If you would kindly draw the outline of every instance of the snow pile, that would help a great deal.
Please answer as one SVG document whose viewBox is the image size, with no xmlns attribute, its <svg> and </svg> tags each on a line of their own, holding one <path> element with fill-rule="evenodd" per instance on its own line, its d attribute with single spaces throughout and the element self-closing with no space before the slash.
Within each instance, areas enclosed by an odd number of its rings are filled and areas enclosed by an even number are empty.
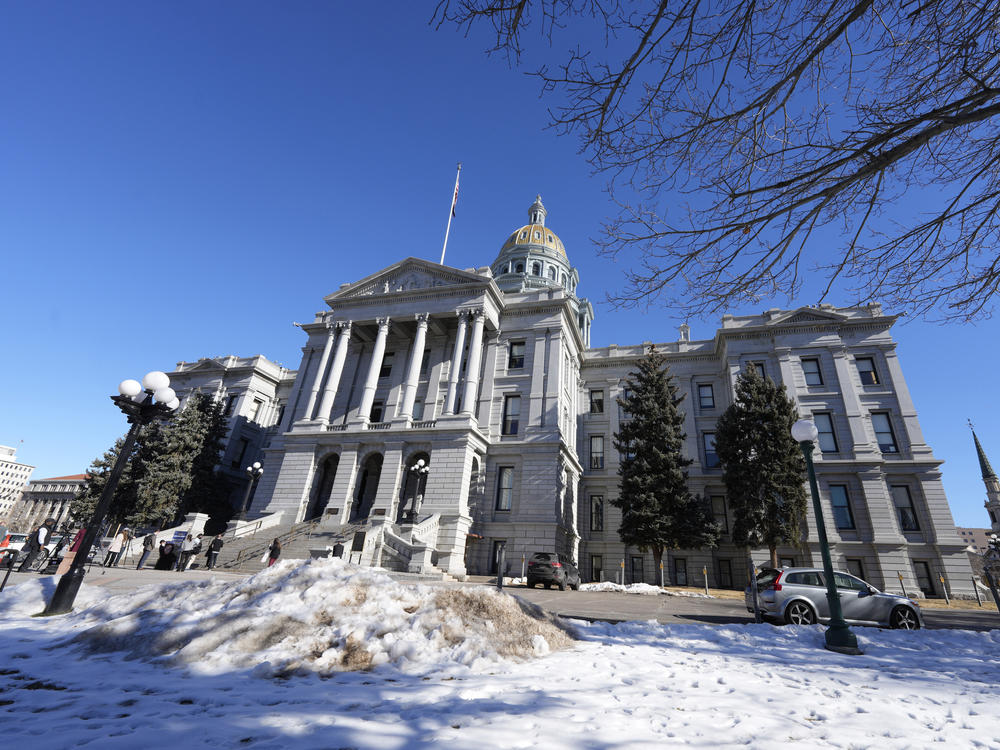
<svg viewBox="0 0 1000 750">
<path fill-rule="evenodd" d="M 702 593 L 679 591 L 672 591 L 645 583 L 638 583 L 625 585 L 604 581 L 606 582 L 582 584 L 579 590 L 586 591 L 609 592 L 616 592 L 629 594 L 653 596 L 659 595 L 697 598 L 715 598 Z"/>
<path fill-rule="evenodd" d="M 539 609 L 488 589 L 463 589 L 400 584 L 371 569 L 358 569 L 336 558 L 306 562 L 286 561 L 239 582 L 190 582 L 146 589 L 106 599 L 75 616 L 85 628 L 71 639 L 92 653 L 121 652 L 142 660 L 166 659 L 170 664 L 187 665 L 201 674 L 215 674 L 247 668 L 261 676 L 365 670 L 388 663 L 407 673 L 423 673 L 461 666 L 474 668 L 507 659 L 526 660 L 572 644 L 572 634 Z"/>
<path fill-rule="evenodd" d="M 30 582 L 12 586 L 8 585 L 0 595 L 0 615 L 8 617 L 28 617 L 41 613 L 53 596 L 60 576 L 44 576 Z M 75 600 L 77 609 L 88 606 L 102 598 L 103 593 L 95 587 L 81 586 Z"/>
</svg>

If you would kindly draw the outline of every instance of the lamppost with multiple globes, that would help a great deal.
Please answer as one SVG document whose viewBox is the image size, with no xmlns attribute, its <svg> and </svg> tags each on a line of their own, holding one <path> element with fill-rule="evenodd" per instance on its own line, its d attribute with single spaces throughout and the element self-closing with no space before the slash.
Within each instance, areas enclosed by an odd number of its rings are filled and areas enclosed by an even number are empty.
<svg viewBox="0 0 1000 750">
<path fill-rule="evenodd" d="M 239 516 L 240 520 L 245 520 L 248 508 L 249 499 L 254 485 L 263 473 L 263 469 L 260 462 L 255 462 L 251 465 L 247 466 L 245 470 L 249 480 L 243 499 Z"/>
<path fill-rule="evenodd" d="M 55 615 L 70 612 L 85 574 L 85 566 L 104 519 L 109 509 L 117 486 L 141 428 L 155 420 L 169 418 L 180 404 L 166 374 L 159 371 L 152 371 L 143 378 L 142 383 L 132 379 L 123 380 L 118 387 L 119 395 L 110 398 L 126 416 L 131 425 L 94 512 L 75 554 L 70 570 L 62 576 L 50 601 L 42 615 Z"/>
<path fill-rule="evenodd" d="M 812 420 L 800 419 L 791 428 L 792 438 L 798 442 L 806 462 L 825 578 L 830 615 L 830 625 L 825 634 L 825 645 L 828 650 L 848 654 L 861 654 L 856 637 L 844 621 L 839 594 L 837 590 L 813 462 L 812 455 L 819 431 Z"/>
<path fill-rule="evenodd" d="M 413 501 L 411 509 L 406 514 L 406 522 L 411 523 L 417 523 L 418 515 L 422 502 L 423 492 L 426 486 L 427 476 L 430 470 L 429 466 L 425 460 L 422 458 L 417 460 L 415 464 L 408 469 L 415 478 L 415 484 Z"/>
</svg>

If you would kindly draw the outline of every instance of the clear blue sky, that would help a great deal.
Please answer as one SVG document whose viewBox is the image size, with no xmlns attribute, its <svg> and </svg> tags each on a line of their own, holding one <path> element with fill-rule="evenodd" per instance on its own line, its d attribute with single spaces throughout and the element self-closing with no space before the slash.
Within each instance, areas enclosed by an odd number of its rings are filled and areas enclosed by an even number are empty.
<svg viewBox="0 0 1000 750">
<path fill-rule="evenodd" d="M 622 267 L 595 255 L 591 240 L 613 208 L 572 140 L 546 129 L 546 106 L 534 81 L 483 54 L 489 39 L 428 26 L 434 3 L 107 2 L 86 4 L 0 1 L 0 295 L 5 333 L 0 381 L 0 443 L 18 447 L 18 459 L 36 466 L 34 478 L 82 472 L 126 427 L 108 398 L 120 380 L 204 356 L 261 354 L 296 368 L 304 338 L 291 322 L 308 320 L 331 291 L 408 255 L 438 261 L 457 160 L 465 165 L 446 263 L 460 267 L 487 265 L 539 192 L 581 278 L 580 292 L 597 304 L 593 345 L 674 339 L 678 322 L 666 310 L 617 312 L 600 303 L 604 293 L 622 284 Z M 985 527 L 984 492 L 966 419 L 972 417 L 985 447 L 1000 468 L 1000 426 L 995 422 L 998 322 L 942 327 L 913 321 L 895 328 L 901 359 L 928 441 L 942 460 L 947 493 L 958 525 Z M 696 339 L 713 336 L 718 320 L 690 321 Z M 791 304 L 782 298 L 739 313 Z"/>
</svg>

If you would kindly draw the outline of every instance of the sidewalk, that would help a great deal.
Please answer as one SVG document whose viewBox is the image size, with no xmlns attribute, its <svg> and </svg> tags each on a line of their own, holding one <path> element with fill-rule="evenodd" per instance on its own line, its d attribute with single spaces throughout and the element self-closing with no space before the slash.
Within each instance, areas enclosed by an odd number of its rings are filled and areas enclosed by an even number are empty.
<svg viewBox="0 0 1000 750">
<path fill-rule="evenodd" d="M 233 573 L 217 569 L 209 570 L 202 568 L 192 569 L 184 572 L 168 571 L 160 571 L 149 568 L 137 571 L 134 564 L 130 566 L 105 568 L 95 565 L 85 575 L 84 584 L 90 586 L 99 586 L 113 593 L 119 593 L 134 590 L 143 585 L 172 583 L 188 580 L 204 580 L 208 579 L 229 580 L 238 580 L 246 577 L 247 573 Z M 59 576 L 45 575 L 34 572 L 15 572 L 11 573 L 6 589 L 23 582 L 45 578 L 51 578 L 57 583 Z M 0 570 L 0 582 L 7 571 Z"/>
</svg>

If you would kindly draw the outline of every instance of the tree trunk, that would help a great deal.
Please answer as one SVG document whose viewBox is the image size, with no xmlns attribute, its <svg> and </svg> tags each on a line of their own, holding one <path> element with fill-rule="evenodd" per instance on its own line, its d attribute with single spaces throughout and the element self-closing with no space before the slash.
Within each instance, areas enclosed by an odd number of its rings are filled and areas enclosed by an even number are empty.
<svg viewBox="0 0 1000 750">
<path fill-rule="evenodd" d="M 778 568 L 779 564 L 776 546 L 772 546 L 768 549 L 770 549 L 771 563 L 774 568 Z"/>
<path fill-rule="evenodd" d="M 665 576 L 661 578 L 660 573 L 660 567 L 662 563 L 663 551 L 663 547 L 652 546 L 652 551 L 654 559 L 654 580 L 656 580 L 658 585 L 666 585 L 666 578 Z"/>
</svg>

